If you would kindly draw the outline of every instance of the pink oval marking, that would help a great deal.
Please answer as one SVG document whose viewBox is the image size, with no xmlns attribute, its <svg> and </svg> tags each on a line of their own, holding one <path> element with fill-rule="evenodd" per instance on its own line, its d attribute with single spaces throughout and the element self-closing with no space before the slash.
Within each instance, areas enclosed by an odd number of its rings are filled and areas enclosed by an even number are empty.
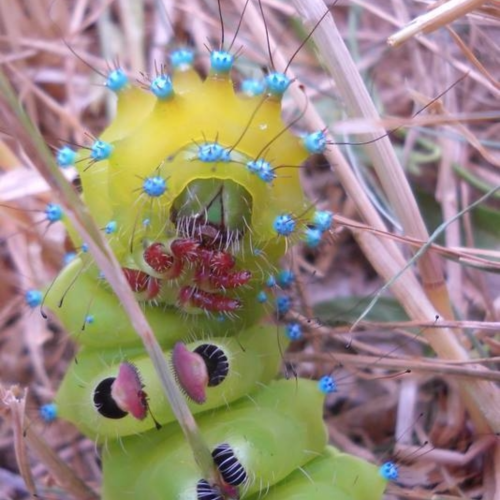
<svg viewBox="0 0 500 500">
<path fill-rule="evenodd" d="M 172 365 L 177 381 L 187 396 L 198 404 L 203 404 L 206 400 L 206 391 L 209 381 L 209 376 L 206 364 L 202 357 L 199 354 L 189 351 L 183 343 L 179 342 L 174 346 L 172 353 Z"/>
<path fill-rule="evenodd" d="M 137 369 L 134 365 L 128 362 L 122 362 L 119 367 L 119 372 L 111 387 L 111 395 L 118 407 L 124 411 L 130 413 L 135 419 L 142 420 L 146 418 L 148 410 L 147 394 L 143 390 L 144 387 Z"/>
</svg>

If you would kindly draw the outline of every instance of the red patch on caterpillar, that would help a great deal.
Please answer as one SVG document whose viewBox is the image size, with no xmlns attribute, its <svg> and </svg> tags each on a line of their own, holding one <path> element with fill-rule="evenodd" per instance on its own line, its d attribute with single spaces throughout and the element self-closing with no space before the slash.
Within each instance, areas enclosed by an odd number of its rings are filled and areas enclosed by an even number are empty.
<svg viewBox="0 0 500 500">
<path fill-rule="evenodd" d="M 251 277 L 252 276 L 250 271 L 243 271 L 219 273 L 215 273 L 211 270 L 205 268 L 197 269 L 195 276 L 195 283 L 203 289 L 217 289 L 221 290 L 226 289 L 234 289 L 247 284 Z"/>
<path fill-rule="evenodd" d="M 172 253 L 178 260 L 189 262 L 193 262 L 199 259 L 199 254 L 198 252 L 200 244 L 196 240 L 192 239 L 182 238 L 184 239 L 177 239 L 171 242 L 170 247 Z"/>
<path fill-rule="evenodd" d="M 180 259 L 168 254 L 166 247 L 161 243 L 153 243 L 144 251 L 143 256 L 146 263 L 157 273 L 164 275 L 164 279 L 175 279 L 181 274 L 184 266 L 182 259 Z"/>
<path fill-rule="evenodd" d="M 217 288 L 227 289 L 231 289 L 239 287 L 244 285 L 248 283 L 252 275 L 250 271 L 239 271 L 235 272 L 218 275 L 212 275 L 208 278 L 211 285 Z"/>
<path fill-rule="evenodd" d="M 186 286 L 181 289 L 178 296 L 180 304 L 198 308 L 211 312 L 217 312 L 221 313 L 237 311 L 241 307 L 241 303 L 239 300 L 223 296 L 219 294 L 207 292 L 194 287 Z"/>
<path fill-rule="evenodd" d="M 161 287 L 159 279 L 153 277 L 142 271 L 128 268 L 122 268 L 122 270 L 132 291 L 136 293 L 145 293 L 145 299 L 150 300 L 156 297 L 160 291 Z"/>
<path fill-rule="evenodd" d="M 234 258 L 230 253 L 218 250 L 213 250 L 206 248 L 199 248 L 199 257 L 200 263 L 204 266 L 209 268 L 212 272 L 216 273 L 220 273 L 225 272 L 230 270 L 235 267 L 236 262 Z"/>
</svg>

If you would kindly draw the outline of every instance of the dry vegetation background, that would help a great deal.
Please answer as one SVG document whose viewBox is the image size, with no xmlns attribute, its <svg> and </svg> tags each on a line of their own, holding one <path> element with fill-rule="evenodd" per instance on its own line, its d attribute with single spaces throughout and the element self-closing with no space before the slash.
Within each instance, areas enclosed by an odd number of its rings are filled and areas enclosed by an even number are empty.
<svg viewBox="0 0 500 500">
<path fill-rule="evenodd" d="M 326 418 L 332 442 L 346 451 L 379 463 L 395 454 L 403 469 L 400 485 L 390 485 L 387 498 L 500 498 L 500 452 L 496 435 L 500 430 L 500 398 L 498 386 L 500 291 L 499 269 L 500 193 L 491 191 L 499 184 L 500 2 L 453 2 L 468 7 L 454 20 L 438 20 L 433 32 L 412 38 L 397 49 L 388 45 L 386 39 L 429 8 L 432 2 L 395 0 L 373 1 L 338 1 L 330 11 L 383 121 L 378 123 L 372 115 L 352 122 L 352 99 L 366 109 L 361 92 L 352 83 L 354 97 L 325 69 L 337 64 L 349 82 L 346 60 L 335 63 L 329 42 L 335 46 L 332 28 L 325 20 L 314 34 L 317 52 L 310 40 L 293 61 L 292 72 L 305 87 L 310 104 L 298 131 L 326 122 L 336 142 L 354 141 L 351 131 L 375 132 L 380 123 L 389 130 L 404 124 L 390 137 L 416 199 L 414 205 L 397 161 L 357 146 L 335 148 L 303 169 L 303 180 L 310 199 L 339 215 L 332 237 L 315 252 L 298 245 L 286 260 L 299 277 L 295 312 L 307 330 L 307 336 L 285 356 L 302 375 L 317 377 L 333 369 L 341 390 L 327 399 Z M 198 70 L 207 72 L 209 56 L 204 44 L 217 45 L 221 31 L 216 0 L 115 0 L 0 0 L 0 63 L 24 107 L 51 147 L 68 141 L 83 145 L 87 132 L 98 135 L 108 122 L 113 102 L 98 75 L 71 52 L 105 73 L 108 63 L 117 59 L 135 75 L 153 70 L 170 49 L 187 42 L 196 46 Z M 98 489 L 100 470 L 94 445 L 62 421 L 48 426 L 40 424 L 35 408 L 51 400 L 74 350 L 56 323 L 28 310 L 23 301 L 24 290 L 47 285 L 60 269 L 65 251 L 72 250 L 62 227 L 55 225 L 47 230 L 38 211 L 56 198 L 36 169 L 42 162 L 27 133 L 20 127 L 5 98 L 0 98 L 0 383 L 0 500 L 29 498 L 23 479 L 30 469 L 42 498 L 73 498 L 54 482 L 47 453 L 23 455 L 24 436 L 15 430 L 23 404 L 9 399 L 11 384 L 30 388 L 24 411 L 32 436 L 39 436 L 92 488 Z M 287 61 L 314 25 L 316 1 L 263 0 L 275 62 Z M 243 47 L 234 79 L 261 75 L 269 60 L 256 2 L 250 4 L 235 46 Z M 478 199 L 482 203 L 433 235 L 433 246 L 383 293 L 373 310 L 349 331 L 380 288 L 427 239 L 422 220 L 430 233 Z M 226 36 L 232 39 L 244 2 L 222 0 Z M 285 115 L 289 120 L 302 108 L 298 89 L 286 98 Z M 412 115 L 448 90 L 413 120 Z M 74 172 L 66 177 L 77 185 Z M 15 443 L 21 467 L 16 464 Z"/>
</svg>

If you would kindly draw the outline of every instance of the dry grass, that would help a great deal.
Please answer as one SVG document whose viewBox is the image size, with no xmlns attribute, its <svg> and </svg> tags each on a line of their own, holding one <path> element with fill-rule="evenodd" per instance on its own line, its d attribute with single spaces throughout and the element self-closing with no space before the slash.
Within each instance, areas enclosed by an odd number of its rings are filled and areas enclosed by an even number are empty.
<svg viewBox="0 0 500 500">
<path fill-rule="evenodd" d="M 499 52 L 498 48 L 499 2 L 456 2 L 458 17 L 432 18 L 433 32 L 408 40 L 398 49 L 390 48 L 386 41 L 412 19 L 425 13 L 426 4 L 418 2 L 338 2 L 332 9 L 335 23 L 350 52 L 353 64 L 342 52 L 331 20 L 326 19 L 313 34 L 319 56 L 308 43 L 294 59 L 291 70 L 305 87 L 309 103 L 301 126 L 320 129 L 326 123 L 335 142 L 362 141 L 382 135 L 379 128 L 404 126 L 390 137 L 398 155 L 393 155 L 389 139 L 377 141 L 365 151 L 358 147 L 331 147 L 325 158 L 303 170 L 304 187 L 312 200 L 340 215 L 330 241 L 315 252 L 297 246 L 287 259 L 298 275 L 297 307 L 293 314 L 307 329 L 307 338 L 286 355 L 302 375 L 318 377 L 333 369 L 340 382 L 340 391 L 328 400 L 326 417 L 332 441 L 347 451 L 375 461 L 385 460 L 396 443 L 399 459 L 410 458 L 401 485 L 389 488 L 390 498 L 500 498 L 500 457 L 494 432 L 500 432 L 499 375 L 495 370 L 500 350 L 498 338 L 500 301 L 498 193 L 492 191 L 500 185 L 498 143 Z M 37 171 L 42 161 L 4 102 L 0 98 L 0 202 L 23 210 L 0 209 L 0 382 L 5 391 L 14 383 L 30 389 L 25 410 L 9 391 L 2 394 L 5 405 L 0 422 L 0 498 L 26 498 L 36 485 L 43 498 L 90 497 L 85 485 L 98 490 L 100 473 L 93 444 L 62 422 L 45 429 L 36 423 L 36 406 L 51 399 L 72 353 L 63 332 L 23 306 L 22 292 L 49 282 L 58 271 L 69 242 L 61 228 L 35 224 L 52 193 Z M 110 103 L 99 76 L 73 54 L 63 42 L 102 72 L 115 57 L 135 75 L 165 59 L 166 50 L 189 39 L 197 46 L 199 71 L 207 71 L 206 43 L 217 44 L 221 34 L 215 0 L 125 2 L 27 0 L 0 4 L 0 62 L 25 108 L 50 145 L 59 146 L 63 140 L 85 143 L 85 130 L 98 135 L 108 121 Z M 263 0 L 275 65 L 282 69 L 322 12 L 315 1 L 294 1 L 307 25 L 303 27 L 291 3 Z M 235 45 L 244 47 L 238 76 L 259 75 L 261 66 L 270 65 L 257 4 L 251 3 Z M 23 452 L 23 436 L 12 422 L 21 424 L 22 415 L 34 421 L 29 427 L 35 449 L 40 437 L 77 473 L 73 478 L 42 450 L 43 459 Z M 232 38 L 243 2 L 223 0 L 226 38 Z M 461 213 L 459 221 L 443 225 L 414 265 L 401 272 L 413 251 L 429 242 L 425 222 L 431 234 L 441 220 L 451 221 Z M 296 87 L 286 100 L 285 115 L 290 119 L 303 106 L 304 94 Z M 353 326 L 383 283 L 395 278 L 371 313 Z M 490 196 L 473 211 L 464 210 L 488 191 Z M 69 482 L 63 490 L 53 482 L 62 475 Z M 355 70 L 360 72 L 369 92 L 356 82 Z M 367 96 L 371 95 L 384 119 L 379 119 Z M 413 114 L 431 102 L 431 106 L 412 120 Z M 431 444 L 415 451 L 414 446 L 426 442 Z M 449 88 L 439 101 L 431 100 Z"/>
</svg>

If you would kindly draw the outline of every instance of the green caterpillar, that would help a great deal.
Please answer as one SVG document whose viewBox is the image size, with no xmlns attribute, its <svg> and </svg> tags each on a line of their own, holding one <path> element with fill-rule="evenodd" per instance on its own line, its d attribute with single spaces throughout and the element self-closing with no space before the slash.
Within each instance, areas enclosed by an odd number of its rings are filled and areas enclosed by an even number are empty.
<svg viewBox="0 0 500 500">
<path fill-rule="evenodd" d="M 263 318 L 276 308 L 278 315 L 288 312 L 288 299 L 271 303 L 265 290 L 274 295 L 276 269 L 291 243 L 301 240 L 314 247 L 331 226 L 332 214 L 314 210 L 304 197 L 298 173 L 308 154 L 324 152 L 327 143 L 321 130 L 297 138 L 281 120 L 281 98 L 292 82 L 285 74 L 273 72 L 237 93 L 230 75 L 235 56 L 223 50 L 211 50 L 211 70 L 204 81 L 192 67 L 193 54 L 185 48 L 171 55 L 172 77 L 162 71 L 148 84 L 148 90 L 132 85 L 121 68 L 111 71 L 105 84 L 118 95 L 116 118 L 90 148 L 76 152 L 65 146 L 58 151 L 57 160 L 62 168 L 76 163 L 82 183 L 84 201 L 106 236 L 159 341 L 209 445 L 221 478 L 215 485 L 203 477 L 163 395 L 150 362 L 118 302 L 72 227 L 67 227 L 76 247 L 82 248 L 81 256 L 65 267 L 45 295 L 44 304 L 54 312 L 81 349 L 66 374 L 56 398 L 59 416 L 73 422 L 90 438 L 106 444 L 103 454 L 103 499 L 152 498 L 219 500 L 234 498 L 380 499 L 386 483 L 374 466 L 329 448 L 322 418 L 323 399 L 331 381 L 322 384 L 300 379 L 274 381 L 287 340 L 276 326 L 263 324 Z"/>
</svg>

